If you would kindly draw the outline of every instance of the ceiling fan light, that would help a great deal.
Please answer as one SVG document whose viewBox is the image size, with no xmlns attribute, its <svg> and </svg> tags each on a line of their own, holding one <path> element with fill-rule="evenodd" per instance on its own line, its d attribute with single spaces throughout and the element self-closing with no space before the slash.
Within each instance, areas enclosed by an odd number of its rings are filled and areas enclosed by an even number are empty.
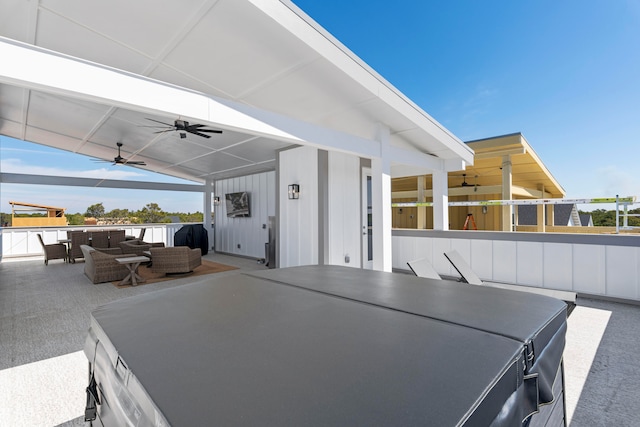
<svg viewBox="0 0 640 427">
<path fill-rule="evenodd" d="M 180 137 L 181 139 L 185 139 L 187 137 L 186 133 L 182 132 L 180 132 Z"/>
</svg>

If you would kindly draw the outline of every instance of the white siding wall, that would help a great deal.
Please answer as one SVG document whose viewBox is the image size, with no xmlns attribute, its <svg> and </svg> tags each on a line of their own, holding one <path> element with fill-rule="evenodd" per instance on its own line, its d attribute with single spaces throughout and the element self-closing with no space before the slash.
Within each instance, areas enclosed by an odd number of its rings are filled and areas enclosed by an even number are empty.
<svg viewBox="0 0 640 427">
<path fill-rule="evenodd" d="M 328 238 L 329 254 L 326 264 L 361 267 L 361 243 L 362 239 L 361 230 L 361 194 L 360 159 L 354 156 L 335 152 L 329 152 L 328 159 L 328 225 L 329 229 Z M 349 257 L 349 263 L 346 262 L 346 257 Z"/>
<path fill-rule="evenodd" d="M 318 150 L 311 147 L 300 147 L 293 149 L 281 151 L 279 155 L 279 178 L 278 187 L 279 191 L 278 260 L 279 267 L 286 267 L 302 265 L 318 264 L 319 258 L 319 227 Z M 300 197 L 296 200 L 289 200 L 287 194 L 288 184 L 298 184 L 300 188 Z"/>
<path fill-rule="evenodd" d="M 268 241 L 268 216 L 275 216 L 276 199 L 275 172 L 268 172 L 224 180 L 216 181 L 214 193 L 220 200 L 220 205 L 214 206 L 215 230 L 215 251 L 257 258 L 265 258 L 265 245 Z M 249 192 L 250 217 L 242 218 L 230 218 L 226 216 L 225 194 L 244 191 Z"/>
<path fill-rule="evenodd" d="M 397 232 L 393 237 L 393 269 L 408 270 L 407 261 L 423 258 L 429 259 L 438 273 L 444 276 L 458 276 L 442 253 L 453 249 L 457 250 L 483 280 L 573 291 L 579 293 L 634 300 L 640 300 L 640 237 L 633 237 L 634 242 L 622 237 L 618 241 L 614 235 L 605 240 L 587 236 L 572 236 L 573 240 L 591 239 L 595 243 L 544 241 L 545 235 L 538 241 L 533 241 L 525 236 L 519 241 L 520 234 L 524 235 L 528 233 L 509 233 L 509 238 L 479 238 L 467 239 L 459 237 L 429 237 L 427 232 L 422 237 L 418 231 L 415 236 Z"/>
</svg>

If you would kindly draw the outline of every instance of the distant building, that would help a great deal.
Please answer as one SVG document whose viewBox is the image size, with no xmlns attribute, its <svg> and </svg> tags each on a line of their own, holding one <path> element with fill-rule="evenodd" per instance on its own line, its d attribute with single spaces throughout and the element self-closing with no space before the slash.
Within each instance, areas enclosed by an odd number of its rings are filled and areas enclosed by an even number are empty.
<svg viewBox="0 0 640 427">
<path fill-rule="evenodd" d="M 580 213 L 580 217 L 582 226 L 590 227 L 594 227 L 592 215 L 587 213 Z"/>
<path fill-rule="evenodd" d="M 573 226 L 577 227 L 584 226 L 593 226 L 590 214 L 586 214 L 583 221 L 582 215 L 580 215 L 575 204 L 555 204 L 553 207 L 553 226 Z M 528 225 L 532 226 L 537 225 L 537 206 L 533 205 L 521 205 L 517 207 L 517 225 Z"/>
<path fill-rule="evenodd" d="M 10 201 L 12 208 L 12 227 L 33 226 L 67 226 L 68 224 L 65 214 L 66 208 L 62 208 L 28 203 Z"/>
<path fill-rule="evenodd" d="M 466 142 L 468 146 L 474 150 L 474 164 L 467 166 L 465 170 L 448 173 L 448 202 L 470 202 L 494 200 L 558 199 L 565 197 L 565 191 L 547 168 L 521 133 L 514 133 L 506 135 Z M 449 208 L 449 229 L 458 231 L 463 228 L 469 214 L 472 214 L 478 230 L 511 231 L 517 223 L 514 219 L 517 209 L 513 206 L 453 206 Z M 394 203 L 411 202 L 432 202 L 432 177 L 428 175 L 392 178 L 392 199 Z M 392 215 L 393 228 L 409 228 L 428 229 L 433 227 L 432 209 L 424 207 L 394 207 Z M 551 210 L 547 205 L 543 209 L 548 218 Z"/>
</svg>

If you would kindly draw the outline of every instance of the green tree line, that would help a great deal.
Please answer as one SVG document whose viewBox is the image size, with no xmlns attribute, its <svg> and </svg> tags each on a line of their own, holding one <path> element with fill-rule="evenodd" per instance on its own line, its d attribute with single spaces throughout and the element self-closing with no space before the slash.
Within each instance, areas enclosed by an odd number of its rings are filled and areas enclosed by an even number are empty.
<svg viewBox="0 0 640 427">
<path fill-rule="evenodd" d="M 590 212 L 579 211 L 580 214 L 591 214 L 594 226 L 616 226 L 616 210 L 611 210 L 598 209 Z M 630 216 L 628 219 L 628 225 L 631 226 L 636 227 L 640 226 L 640 217 L 636 217 Z M 628 211 L 629 214 L 640 214 L 640 209 L 633 209 Z M 620 218 L 620 225 L 622 225 L 623 218 Z"/>
<path fill-rule="evenodd" d="M 84 225 L 86 218 L 96 218 L 97 220 L 112 219 L 124 219 L 134 224 L 155 223 L 170 223 L 174 217 L 180 222 L 203 222 L 204 215 L 200 212 L 191 213 L 171 212 L 164 212 L 157 203 L 149 203 L 139 210 L 133 211 L 126 209 L 114 209 L 110 211 L 106 211 L 102 202 L 90 205 L 84 213 L 65 214 L 69 225 Z M 4 213 L 0 213 L 0 225 L 11 225 L 11 214 Z M 26 216 L 41 217 L 46 215 L 38 213 L 33 214 L 19 214 L 19 216 Z"/>
</svg>

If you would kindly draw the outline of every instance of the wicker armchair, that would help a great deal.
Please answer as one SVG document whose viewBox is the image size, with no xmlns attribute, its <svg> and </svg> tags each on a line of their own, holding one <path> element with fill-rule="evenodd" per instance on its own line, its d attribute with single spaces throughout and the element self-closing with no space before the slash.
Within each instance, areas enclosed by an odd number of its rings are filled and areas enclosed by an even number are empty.
<svg viewBox="0 0 640 427">
<path fill-rule="evenodd" d="M 157 243 L 148 243 L 137 239 L 133 240 L 126 240 L 119 243 L 121 249 L 124 254 L 134 254 L 140 256 L 144 256 L 144 252 L 148 251 L 152 248 L 164 247 L 164 243 L 161 242 Z"/>
<path fill-rule="evenodd" d="M 126 240 L 125 231 L 123 230 L 110 230 L 109 233 L 109 248 L 120 248 L 120 247 L 119 243 Z"/>
<path fill-rule="evenodd" d="M 178 247 L 150 248 L 152 263 L 151 269 L 153 273 L 183 273 L 190 272 L 197 267 L 201 265 L 201 252 L 200 248 L 192 249 L 186 246 L 176 246 Z"/>
<path fill-rule="evenodd" d="M 45 265 L 48 265 L 48 261 L 54 259 L 62 259 L 66 261 L 67 257 L 67 253 L 65 245 L 61 243 L 51 244 L 45 244 L 41 235 L 42 234 L 37 234 L 40 243 L 44 251 L 44 261 Z"/>
<path fill-rule="evenodd" d="M 91 246 L 97 249 L 108 248 L 109 246 L 109 231 L 95 231 L 91 232 L 91 243 L 90 241 Z"/>
<path fill-rule="evenodd" d="M 71 243 L 69 251 L 69 258 L 70 262 L 75 263 L 76 258 L 83 258 L 82 252 L 80 248 L 81 245 L 89 245 L 89 233 L 82 231 L 75 231 L 67 233 Z"/>
<path fill-rule="evenodd" d="M 116 281 L 124 279 L 129 273 L 128 268 L 124 265 L 118 263 L 115 259 L 124 257 L 122 253 L 118 253 L 108 254 L 87 245 L 81 245 L 80 248 L 83 254 L 85 261 L 84 274 L 95 284 L 105 282 Z"/>
</svg>

